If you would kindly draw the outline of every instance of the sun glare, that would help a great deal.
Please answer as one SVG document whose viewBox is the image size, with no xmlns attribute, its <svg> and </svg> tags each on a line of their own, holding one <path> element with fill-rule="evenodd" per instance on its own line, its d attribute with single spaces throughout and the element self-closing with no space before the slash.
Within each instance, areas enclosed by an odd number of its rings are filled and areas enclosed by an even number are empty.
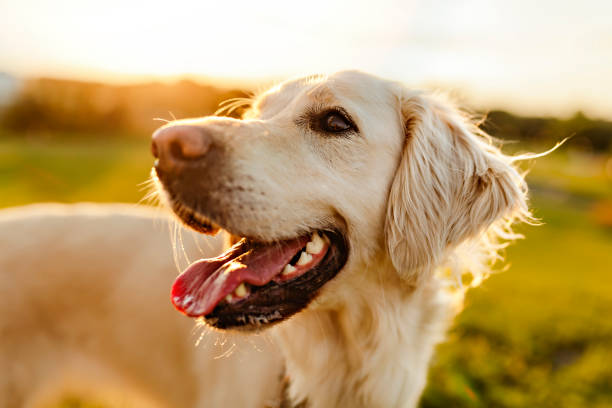
<svg viewBox="0 0 612 408">
<path fill-rule="evenodd" d="M 612 81 L 602 68 L 612 66 L 609 40 L 612 30 L 607 16 L 612 15 L 612 3 L 601 0 L 588 0 L 579 4 L 543 0 L 536 5 L 526 0 L 513 2 L 474 0 L 464 2 L 412 0 L 380 0 L 375 9 L 363 2 L 311 0 L 308 4 L 276 0 L 261 2 L 239 0 L 232 2 L 185 0 L 178 3 L 110 0 L 104 4 L 69 0 L 54 2 L 23 0 L 0 4 L 0 14 L 6 23 L 0 25 L 0 69 L 22 76 L 56 76 L 117 82 L 185 76 L 249 81 L 356 68 L 415 84 L 429 83 L 457 89 L 483 105 L 494 103 L 520 110 L 535 109 L 543 113 L 569 114 L 578 108 L 586 108 L 605 117 L 612 109 Z"/>
</svg>

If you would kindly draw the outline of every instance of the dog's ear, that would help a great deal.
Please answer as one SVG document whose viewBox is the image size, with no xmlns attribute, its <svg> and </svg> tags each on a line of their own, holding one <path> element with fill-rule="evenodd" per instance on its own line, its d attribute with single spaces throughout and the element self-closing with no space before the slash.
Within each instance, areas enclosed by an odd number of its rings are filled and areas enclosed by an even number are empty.
<svg viewBox="0 0 612 408">
<path fill-rule="evenodd" d="M 515 212 L 527 213 L 526 187 L 522 177 L 513 166 L 511 158 L 502 154 L 478 128 L 470 123 L 458 110 L 448 103 L 420 94 L 403 92 L 400 101 L 402 119 L 405 131 L 405 142 L 399 165 L 390 189 L 385 226 L 385 236 L 387 248 L 394 266 L 403 278 L 414 282 L 440 262 L 448 251 L 467 239 L 474 238 L 481 234 L 496 221 Z"/>
</svg>

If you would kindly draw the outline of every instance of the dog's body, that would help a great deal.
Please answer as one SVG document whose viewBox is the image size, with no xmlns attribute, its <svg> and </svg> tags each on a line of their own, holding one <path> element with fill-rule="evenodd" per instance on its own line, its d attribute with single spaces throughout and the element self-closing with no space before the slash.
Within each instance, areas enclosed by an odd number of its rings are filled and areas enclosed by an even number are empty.
<svg viewBox="0 0 612 408">
<path fill-rule="evenodd" d="M 456 307 L 456 299 L 432 288 L 421 288 L 400 311 L 411 324 L 391 342 L 389 328 L 374 329 L 373 325 L 383 325 L 387 319 L 360 313 L 354 316 L 315 315 L 307 320 L 296 319 L 260 335 L 221 334 L 202 326 L 196 329 L 191 321 L 177 313 L 170 305 L 168 290 L 177 273 L 170 237 L 163 213 L 136 206 L 80 204 L 76 205 L 42 204 L 0 211 L 0 308 L 3 312 L 0 326 L 0 407 L 39 407 L 69 395 L 117 406 L 132 408 L 217 407 L 280 407 L 284 398 L 283 374 L 308 362 L 310 372 L 324 373 L 310 378 L 290 377 L 295 387 L 312 387 L 309 398 L 330 404 L 329 394 L 346 388 L 347 371 L 387 373 L 385 377 L 372 377 L 379 385 L 384 402 L 404 400 L 406 390 L 397 378 L 408 375 L 413 404 L 423 387 L 428 362 L 435 343 L 440 341 Z M 184 230 L 178 256 L 184 251 L 190 259 L 215 255 L 222 250 L 222 236 L 197 240 Z M 343 343 L 336 333 L 340 325 L 353 332 L 350 343 Z M 395 290 L 388 290 L 385 302 L 397 302 Z M 387 342 L 392 343 L 373 351 L 368 345 Z M 279 353 L 278 344 L 283 344 L 288 368 Z M 388 369 L 403 360 L 399 374 Z"/>
<path fill-rule="evenodd" d="M 177 273 L 166 218 L 150 209 L 124 205 L 58 205 L 54 203 L 0 211 L 0 311 L 0 407 L 15 408 L 45 406 L 67 395 L 104 403 L 110 407 L 144 408 L 205 407 L 227 406 L 260 408 L 280 398 L 279 378 L 283 369 L 281 359 L 267 336 L 218 335 L 205 329 L 196 330 L 192 321 L 175 312 L 169 301 L 169 288 Z M 210 238 L 198 246 L 188 233 L 184 233 L 183 248 L 193 259 L 218 253 L 222 247 L 222 238 Z M 250 389 L 247 394 L 238 389 Z"/>
<path fill-rule="evenodd" d="M 25 224 L 67 238 L 66 244 L 86 266 L 91 264 L 82 253 L 105 253 L 102 259 L 117 260 L 96 268 L 83 283 L 101 281 L 94 288 L 118 281 L 94 305 L 112 298 L 114 308 L 105 327 L 84 319 L 63 326 L 88 329 L 78 340 L 98 335 L 121 342 L 102 359 L 122 361 L 125 352 L 137 350 L 131 361 L 156 381 L 162 394 L 177 380 L 186 390 L 177 390 L 174 404 L 208 406 L 206 399 L 226 394 L 231 407 L 238 397 L 259 405 L 281 404 L 280 372 L 287 371 L 289 400 L 312 407 L 415 407 L 424 386 L 430 357 L 462 302 L 461 275 L 472 274 L 474 286 L 485 276 L 503 240 L 516 238 L 508 228 L 514 219 L 528 220 L 525 186 L 510 157 L 504 155 L 449 104 L 363 73 L 345 72 L 329 77 L 312 77 L 288 82 L 258 97 L 244 121 L 216 118 L 172 123 L 155 133 L 153 150 L 158 159 L 155 169 L 168 204 L 186 224 L 204 233 L 221 227 L 243 240 L 219 257 L 192 264 L 173 285 L 172 301 L 180 311 L 222 329 L 258 330 L 283 321 L 265 332 L 273 340 L 262 353 L 245 352 L 240 363 L 212 359 L 216 352 L 208 343 L 191 350 L 187 324 L 169 311 L 163 291 L 169 288 L 170 251 L 161 249 L 163 232 L 155 233 L 144 219 L 118 216 L 89 227 L 77 220 L 75 230 L 63 231 L 53 217 L 30 221 L 8 212 L 2 227 L 8 241 Z M 70 302 L 78 310 L 91 303 L 91 298 L 65 298 L 65 288 L 75 284 L 69 275 L 78 273 L 49 260 L 46 277 L 63 276 L 48 302 Z M 20 341 L 36 331 L 36 319 L 22 331 L 11 317 L 6 330 L 17 338 L 0 350 L 19 373 L 19 354 L 10 347 L 37 350 L 38 345 Z M 24 265 L 11 257 L 1 261 L 1 272 L 10 276 L 39 272 L 34 258 Z M 20 288 L 15 303 L 36 305 L 41 295 L 24 282 L 16 280 L 2 291 Z M 179 379 L 152 367 L 146 356 L 173 352 L 182 358 L 161 356 L 155 367 L 170 366 L 169 372 L 185 372 Z M 19 239 L 44 255 L 49 247 L 33 231 Z M 150 329 L 161 325 L 181 327 L 152 339 Z M 72 312 L 63 308 L 49 318 L 60 322 Z M 114 321 L 124 322 L 133 334 L 126 335 Z M 72 336 L 61 334 L 48 343 L 61 343 Z M 212 254 L 220 254 L 219 240 L 213 240 Z M 20 384 L 11 373 L 3 384 Z M 124 261 L 125 256 L 136 257 L 140 262 Z M 113 275 L 101 277 L 108 268 Z M 78 242 L 73 237 L 91 237 Z"/>
</svg>

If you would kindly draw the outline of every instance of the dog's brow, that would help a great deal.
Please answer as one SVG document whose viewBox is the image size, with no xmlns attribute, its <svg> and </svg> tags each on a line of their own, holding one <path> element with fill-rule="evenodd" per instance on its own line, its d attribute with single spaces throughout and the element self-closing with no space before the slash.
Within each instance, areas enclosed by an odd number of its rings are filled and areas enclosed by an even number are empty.
<svg viewBox="0 0 612 408">
<path fill-rule="evenodd" d="M 338 103 L 337 99 L 333 93 L 327 86 L 323 85 L 319 85 L 307 92 L 307 96 L 315 103 L 320 104 L 330 105 L 334 105 Z"/>
</svg>

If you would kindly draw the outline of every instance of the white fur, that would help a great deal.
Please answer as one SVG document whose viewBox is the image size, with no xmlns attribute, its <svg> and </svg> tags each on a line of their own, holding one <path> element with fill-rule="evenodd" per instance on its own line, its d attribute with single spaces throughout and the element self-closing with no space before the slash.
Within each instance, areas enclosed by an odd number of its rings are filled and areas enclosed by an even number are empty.
<svg viewBox="0 0 612 408">
<path fill-rule="evenodd" d="M 460 310 L 464 292 L 462 276 L 472 275 L 470 287 L 478 284 L 488 273 L 505 241 L 516 238 L 509 227 L 515 219 L 529 221 L 524 180 L 509 157 L 493 146 L 491 140 L 447 101 L 360 72 L 344 72 L 329 76 L 317 76 L 288 81 L 257 97 L 243 121 L 215 117 L 178 123 L 206 127 L 217 143 L 222 143 L 233 166 L 220 202 L 224 210 L 221 225 L 232 233 L 267 240 L 282 239 L 335 223 L 344 227 L 351 250 L 348 262 L 338 276 L 328 283 L 307 310 L 268 331 L 284 357 L 293 402 L 307 401 L 309 407 L 415 407 L 425 384 L 428 365 L 435 346 L 441 340 L 454 315 Z M 229 398 L 249 394 L 254 407 L 270 400 L 270 393 L 253 393 L 253 385 L 277 392 L 278 352 L 269 348 L 257 358 L 246 354 L 241 366 L 228 362 L 224 372 L 212 372 L 211 352 L 195 352 L 184 345 L 185 331 L 174 331 L 173 347 L 198 363 L 184 371 L 182 379 L 162 379 L 169 389 L 175 381 L 199 381 L 191 406 L 207 406 L 221 390 Z M 360 133 L 347 138 L 324 137 L 296 124 L 296 119 L 312 106 L 343 106 L 356 121 Z M 114 255 L 115 251 L 125 251 L 125 247 L 92 240 L 79 228 L 58 235 L 67 240 L 80 233 L 79 251 L 104 251 L 115 261 L 103 266 L 142 278 L 142 272 Z M 129 233 L 123 225 L 103 223 L 89 228 L 120 239 L 128 234 L 136 234 L 128 254 L 139 253 L 142 244 L 158 238 L 144 225 L 131 223 Z M 111 318 L 129 322 L 145 330 L 182 318 L 178 315 L 159 317 L 144 327 L 140 319 L 118 314 Z M 167 265 L 167 251 L 150 252 L 138 267 L 161 273 L 156 265 Z M 167 299 L 136 300 L 131 291 L 120 303 L 154 309 Z M 31 233 L 19 238 L 36 253 L 45 254 L 48 249 Z M 92 322 L 89 336 L 115 337 L 119 334 L 110 326 L 103 332 Z M 247 384 L 249 376 L 235 376 L 235 370 L 261 373 L 261 384 Z M 157 355 L 167 353 L 167 347 L 129 346 Z M 36 222 L 41 231 L 61 228 L 44 217 Z M 49 276 L 55 276 L 65 259 L 53 259 Z M 10 232 L 3 226 L 5 237 L 13 237 L 21 224 L 12 221 Z M 22 267 L 16 261 L 1 272 L 10 274 Z M 30 292 L 21 290 L 20 302 L 29 302 Z M 138 290 L 148 292 L 155 284 L 146 281 Z M 80 299 L 79 308 L 89 304 L 87 299 Z M 101 279 L 102 271 L 89 278 Z M 26 330 L 36 331 L 35 323 Z"/>
</svg>

